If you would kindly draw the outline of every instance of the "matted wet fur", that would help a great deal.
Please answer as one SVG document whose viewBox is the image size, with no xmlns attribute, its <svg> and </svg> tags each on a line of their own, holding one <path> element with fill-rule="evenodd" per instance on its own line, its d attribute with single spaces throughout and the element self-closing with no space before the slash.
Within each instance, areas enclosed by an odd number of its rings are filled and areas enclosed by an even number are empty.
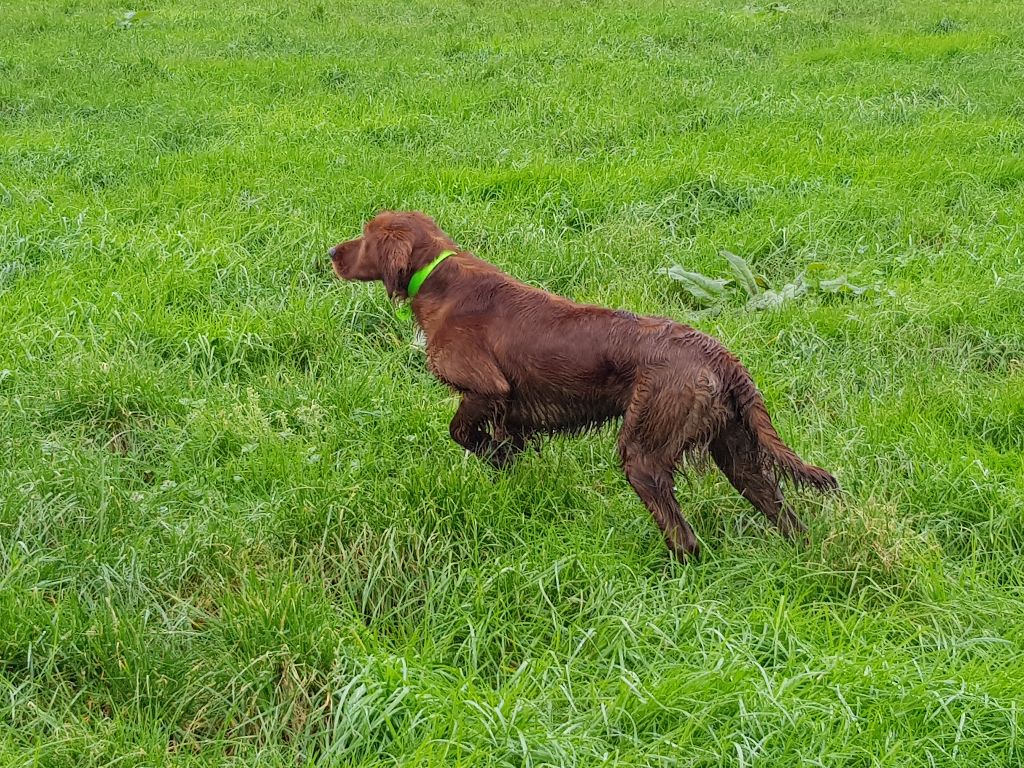
<svg viewBox="0 0 1024 768">
<path fill-rule="evenodd" d="M 392 299 L 403 300 L 412 274 L 446 250 L 457 252 L 436 267 L 411 303 L 414 316 L 425 334 L 429 370 L 462 397 L 449 429 L 453 440 L 497 467 L 506 466 L 536 435 L 580 432 L 621 418 L 618 452 L 627 479 L 658 524 L 671 551 L 681 558 L 698 556 L 700 547 L 674 496 L 674 475 L 687 458 L 709 455 L 735 488 L 789 538 L 806 530 L 782 495 L 780 477 L 825 491 L 839 487 L 831 473 L 802 461 L 777 435 L 756 385 L 738 359 L 714 338 L 675 321 L 580 304 L 524 284 L 463 250 L 424 213 L 385 211 L 367 223 L 361 236 L 332 247 L 330 253 L 336 275 L 349 280 L 381 280 Z"/>
</svg>

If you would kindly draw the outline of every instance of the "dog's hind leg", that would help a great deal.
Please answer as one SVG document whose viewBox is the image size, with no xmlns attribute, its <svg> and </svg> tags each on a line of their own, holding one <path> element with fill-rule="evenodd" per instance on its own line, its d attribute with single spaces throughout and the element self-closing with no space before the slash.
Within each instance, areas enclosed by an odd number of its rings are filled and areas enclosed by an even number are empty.
<svg viewBox="0 0 1024 768">
<path fill-rule="evenodd" d="M 628 480 L 659 526 L 671 551 L 682 560 L 699 557 L 700 547 L 692 528 L 683 516 L 674 492 L 674 479 L 677 463 L 685 453 L 700 444 L 707 429 L 708 412 L 705 406 L 707 399 L 692 386 L 680 389 L 671 371 L 659 371 L 638 382 L 632 399 L 626 411 L 619 439 L 619 454 Z"/>
<path fill-rule="evenodd" d="M 778 480 L 770 466 L 765 466 L 758 447 L 744 425 L 736 421 L 730 421 L 710 445 L 711 456 L 736 490 L 771 521 L 787 539 L 795 539 L 806 533 L 806 528 L 784 498 Z"/>
<path fill-rule="evenodd" d="M 682 514 L 674 493 L 674 475 L 672 467 L 657 463 L 642 455 L 632 455 L 623 461 L 623 467 L 628 481 L 650 512 L 661 530 L 669 549 L 682 561 L 689 557 L 698 558 L 700 554 L 700 547 L 693 530 Z M 627 455 L 633 452 L 629 449 L 625 449 Z"/>
</svg>

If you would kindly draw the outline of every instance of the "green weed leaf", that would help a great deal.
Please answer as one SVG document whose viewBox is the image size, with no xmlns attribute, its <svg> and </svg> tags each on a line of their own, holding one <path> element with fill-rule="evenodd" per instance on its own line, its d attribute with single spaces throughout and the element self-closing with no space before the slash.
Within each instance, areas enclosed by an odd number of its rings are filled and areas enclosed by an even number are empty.
<svg viewBox="0 0 1024 768">
<path fill-rule="evenodd" d="M 131 10 L 124 13 L 122 17 L 115 22 L 115 28 L 123 30 L 130 29 L 140 25 L 151 15 L 149 11 L 137 11 Z"/>
<path fill-rule="evenodd" d="M 720 300 L 723 296 L 725 288 L 733 282 L 727 279 L 716 279 L 708 277 L 702 274 L 685 270 L 677 265 L 659 271 L 680 283 L 683 288 L 701 304 L 711 304 Z"/>
<path fill-rule="evenodd" d="M 824 293 L 845 294 L 856 296 L 860 296 L 871 290 L 871 286 L 861 286 L 850 283 L 845 274 L 833 279 L 820 281 L 819 286 L 819 290 Z"/>
<path fill-rule="evenodd" d="M 733 273 L 736 279 L 736 283 L 744 289 L 750 297 L 756 296 L 762 292 L 762 282 L 766 288 L 768 282 L 762 277 L 760 283 L 750 268 L 745 259 L 727 250 L 722 249 L 720 253 L 729 263 Z"/>
<path fill-rule="evenodd" d="M 746 306 L 754 310 L 763 310 L 776 308 L 807 293 L 807 285 L 799 280 L 797 282 L 787 284 L 778 290 L 767 290 L 749 300 Z"/>
</svg>

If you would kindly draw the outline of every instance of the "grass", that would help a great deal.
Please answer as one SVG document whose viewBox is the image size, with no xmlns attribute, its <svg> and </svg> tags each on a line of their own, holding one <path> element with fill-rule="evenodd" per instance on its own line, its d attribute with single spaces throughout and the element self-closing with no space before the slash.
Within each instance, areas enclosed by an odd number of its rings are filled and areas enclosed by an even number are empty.
<svg viewBox="0 0 1024 768">
<path fill-rule="evenodd" d="M 1018 2 L 645 2 L 234 3 L 120 5 L 100 0 L 28 1 L 0 6 L 0 564 L 0 762 L 12 765 L 367 765 L 1018 766 L 1024 758 L 1024 565 L 1024 103 L 1023 12 Z M 378 286 L 340 285 L 323 268 L 324 252 L 382 206 L 429 210 L 459 242 L 524 279 L 577 299 L 678 317 L 722 338 L 752 369 L 784 437 L 811 461 L 834 470 L 848 493 L 842 502 L 797 498 L 813 539 L 804 549 L 780 541 L 715 474 L 680 482 L 680 498 L 705 547 L 700 564 L 676 565 L 615 465 L 612 433 L 553 443 L 500 476 L 464 455 L 446 436 L 454 401 L 431 377 Z M 737 253 L 778 286 L 813 262 L 894 293 L 858 299 L 817 296 L 758 313 L 736 301 L 701 315 L 660 268 L 722 273 L 721 249 Z"/>
</svg>

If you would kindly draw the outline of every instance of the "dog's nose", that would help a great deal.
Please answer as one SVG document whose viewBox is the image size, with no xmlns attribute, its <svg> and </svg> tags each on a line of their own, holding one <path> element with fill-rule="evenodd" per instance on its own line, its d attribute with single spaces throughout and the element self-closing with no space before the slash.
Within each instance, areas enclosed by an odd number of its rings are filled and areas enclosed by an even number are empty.
<svg viewBox="0 0 1024 768">
<path fill-rule="evenodd" d="M 328 255 L 331 259 L 332 258 L 336 255 L 337 250 L 337 246 L 332 246 L 328 251 Z"/>
</svg>

